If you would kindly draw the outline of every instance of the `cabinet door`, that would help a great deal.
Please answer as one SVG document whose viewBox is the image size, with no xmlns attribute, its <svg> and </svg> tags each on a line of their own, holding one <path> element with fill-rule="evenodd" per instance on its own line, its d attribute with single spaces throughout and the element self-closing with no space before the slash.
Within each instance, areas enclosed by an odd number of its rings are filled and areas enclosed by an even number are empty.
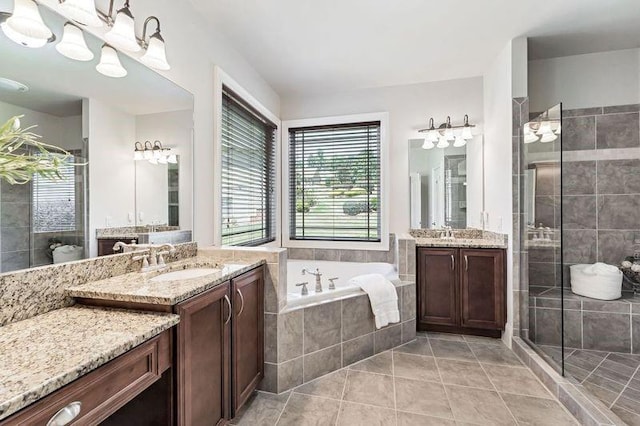
<svg viewBox="0 0 640 426">
<path fill-rule="evenodd" d="M 456 300 L 458 249 L 433 249 L 419 248 L 418 253 L 418 312 L 419 328 L 429 324 L 438 325 L 459 325 L 458 304 Z"/>
<path fill-rule="evenodd" d="M 489 329 L 503 329 L 505 321 L 505 267 L 503 250 L 483 249 L 461 249 L 461 282 L 462 326 L 467 327 Z"/>
<path fill-rule="evenodd" d="M 260 267 L 232 280 L 232 291 L 234 312 L 232 326 L 232 389 L 233 397 L 232 416 L 242 406 L 261 381 L 264 375 L 264 346 L 263 342 L 264 336 L 264 309 L 263 305 L 264 295 L 264 268 Z"/>
<path fill-rule="evenodd" d="M 177 403 L 178 425 L 193 426 L 223 424 L 230 413 L 229 377 L 230 351 L 230 327 L 232 312 L 229 296 L 230 283 L 225 283 L 177 305 L 176 311 L 181 317 L 178 327 L 177 346 Z"/>
</svg>

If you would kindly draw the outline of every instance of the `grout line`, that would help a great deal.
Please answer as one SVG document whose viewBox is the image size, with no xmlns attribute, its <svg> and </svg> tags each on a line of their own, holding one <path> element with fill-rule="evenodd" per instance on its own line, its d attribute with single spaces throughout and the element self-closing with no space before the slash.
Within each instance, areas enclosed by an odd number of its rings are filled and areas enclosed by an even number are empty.
<svg viewBox="0 0 640 426">
<path fill-rule="evenodd" d="M 335 425 L 338 425 L 340 414 L 342 410 L 343 400 L 344 402 L 344 396 L 349 376 L 349 370 L 346 370 L 346 375 L 344 380 L 343 389 L 341 394 L 339 408 L 338 413 L 336 417 L 336 420 Z"/>
<path fill-rule="evenodd" d="M 275 423 L 276 426 L 279 422 L 293 394 L 293 391 L 290 391 L 290 393 L 277 419 Z"/>
<path fill-rule="evenodd" d="M 607 358 L 608 357 L 608 353 L 596 366 L 587 376 L 583 381 L 584 382 L 593 375 L 593 374 L 601 365 Z"/>
<path fill-rule="evenodd" d="M 625 391 L 626 391 L 634 377 L 640 369 L 640 366 L 638 366 L 625 385 L 620 393 L 610 406 L 610 408 L 614 406 L 620 398 Z"/>
<path fill-rule="evenodd" d="M 394 405 L 394 410 L 395 418 L 396 426 L 398 422 L 397 409 L 397 402 L 396 387 L 395 366 L 394 352 L 395 351 L 391 350 L 391 357 L 392 379 L 393 395 Z"/>
</svg>

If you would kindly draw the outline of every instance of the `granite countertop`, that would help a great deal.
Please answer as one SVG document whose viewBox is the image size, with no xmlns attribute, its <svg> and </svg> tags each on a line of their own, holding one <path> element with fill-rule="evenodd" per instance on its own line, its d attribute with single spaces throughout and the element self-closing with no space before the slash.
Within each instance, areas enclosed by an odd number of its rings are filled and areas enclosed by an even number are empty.
<svg viewBox="0 0 640 426">
<path fill-rule="evenodd" d="M 240 264 L 223 264 L 211 258 L 198 256 L 169 264 L 166 270 L 143 273 L 137 272 L 126 274 L 65 289 L 65 293 L 70 297 L 96 299 L 164 305 L 174 305 L 238 276 L 265 263 L 265 260 Z M 151 279 L 164 273 L 191 268 L 216 268 L 220 271 L 197 278 L 160 282 L 152 282 Z"/>
<path fill-rule="evenodd" d="M 415 238 L 417 247 L 442 247 L 451 248 L 449 247 L 458 248 L 494 248 L 507 249 L 507 241 L 494 239 L 474 238 L 456 238 L 452 239 L 436 238 L 419 238 Z"/>
<path fill-rule="evenodd" d="M 21 321 L 0 327 L 0 420 L 5 418 L 135 347 L 179 322 L 179 315 L 139 312 L 74 306 L 56 310 Z"/>
</svg>

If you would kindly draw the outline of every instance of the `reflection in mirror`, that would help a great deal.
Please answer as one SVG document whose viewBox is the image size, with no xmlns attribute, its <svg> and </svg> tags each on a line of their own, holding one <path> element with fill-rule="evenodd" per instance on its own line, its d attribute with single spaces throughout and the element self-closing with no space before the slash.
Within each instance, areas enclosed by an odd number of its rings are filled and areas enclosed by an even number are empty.
<svg viewBox="0 0 640 426">
<path fill-rule="evenodd" d="M 411 229 L 426 228 L 434 229 L 449 226 L 456 229 L 465 229 L 469 224 L 471 214 L 475 218 L 481 215 L 483 194 L 482 137 L 477 135 L 463 147 L 455 147 L 423 149 L 423 140 L 417 139 L 409 141 L 410 192 L 411 202 Z"/>
<path fill-rule="evenodd" d="M 28 183 L 19 186 L 0 178 L 0 272 L 4 272 L 112 253 L 113 243 L 119 240 L 149 242 L 180 242 L 191 239 L 192 219 L 192 155 L 193 95 L 122 53 L 117 54 L 128 75 L 123 78 L 109 78 L 95 71 L 102 42 L 88 33 L 84 34 L 88 48 L 97 56 L 90 62 L 75 61 L 61 55 L 55 47 L 60 40 L 66 20 L 44 6 L 40 11 L 58 41 L 36 49 L 26 48 L 11 41 L 0 32 L 0 123 L 22 114 L 21 127 L 37 126 L 31 130 L 42 137 L 42 141 L 70 152 L 73 156 L 59 171 L 63 179 L 56 180 L 37 175 Z M 174 154 L 177 164 L 168 163 L 152 165 L 147 162 L 134 160 L 135 141 L 159 141 Z M 11 2 L 0 0 L 0 11 L 11 10 Z M 74 167 L 71 162 L 87 164 Z"/>
</svg>

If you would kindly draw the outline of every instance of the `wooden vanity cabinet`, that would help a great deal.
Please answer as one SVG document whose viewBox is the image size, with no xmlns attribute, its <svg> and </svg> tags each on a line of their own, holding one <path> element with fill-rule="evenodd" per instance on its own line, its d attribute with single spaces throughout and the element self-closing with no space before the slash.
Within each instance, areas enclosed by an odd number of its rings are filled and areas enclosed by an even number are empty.
<svg viewBox="0 0 640 426">
<path fill-rule="evenodd" d="M 225 283 L 177 305 L 174 311 L 181 316 L 177 335 L 177 383 L 178 425 L 212 425 L 223 424 L 230 414 L 230 340 L 232 308 L 229 297 L 229 283 Z"/>
<path fill-rule="evenodd" d="M 506 275 L 505 250 L 499 249 L 417 248 L 417 284 L 418 330 L 475 334 L 499 337 L 506 323 Z"/>
</svg>

